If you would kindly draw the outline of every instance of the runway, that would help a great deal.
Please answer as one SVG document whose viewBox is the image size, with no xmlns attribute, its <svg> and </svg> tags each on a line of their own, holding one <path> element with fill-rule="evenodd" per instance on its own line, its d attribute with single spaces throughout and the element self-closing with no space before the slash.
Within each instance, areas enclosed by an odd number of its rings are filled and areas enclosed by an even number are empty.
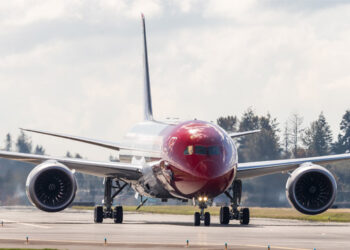
<svg viewBox="0 0 350 250">
<path fill-rule="evenodd" d="M 108 219 L 102 224 L 93 224 L 93 211 L 81 211 L 70 209 L 57 213 L 47 213 L 31 207 L 0 207 L 0 223 L 3 221 L 3 226 L 0 225 L 0 247 L 42 248 L 47 247 L 62 249 L 139 249 L 145 248 L 152 249 L 182 249 L 186 247 L 186 241 L 189 240 L 189 248 L 198 249 L 223 249 L 226 242 L 229 249 L 267 249 L 269 244 L 271 249 L 282 249 L 286 250 L 299 249 L 350 249 L 350 223 L 328 223 L 308 222 L 289 220 L 263 219 L 251 218 L 251 224 L 247 226 L 242 226 L 234 220 L 228 225 L 223 226 L 218 223 L 218 217 L 212 216 L 212 225 L 208 227 L 203 226 L 193 227 L 193 216 L 128 213 L 124 213 L 124 224 L 115 224 Z M 28 236 L 28 245 L 25 241 Z"/>
</svg>

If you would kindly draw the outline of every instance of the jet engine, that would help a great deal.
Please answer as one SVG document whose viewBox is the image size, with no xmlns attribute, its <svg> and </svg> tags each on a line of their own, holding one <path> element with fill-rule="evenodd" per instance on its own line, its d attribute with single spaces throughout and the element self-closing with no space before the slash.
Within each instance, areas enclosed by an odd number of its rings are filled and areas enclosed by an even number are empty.
<svg viewBox="0 0 350 250">
<path fill-rule="evenodd" d="M 56 161 L 50 161 L 50 160 L 42 163 L 35 167 L 30 173 L 27 178 L 26 185 L 26 190 L 27 196 L 33 205 L 42 210 L 48 212 L 57 212 L 62 210 L 69 206 L 74 199 L 77 187 L 77 183 L 74 175 L 72 171 L 64 165 Z"/>
<path fill-rule="evenodd" d="M 321 213 L 331 207 L 336 197 L 337 187 L 336 181 L 334 177 L 326 168 L 310 163 L 305 163 L 300 165 L 300 167 L 293 171 L 286 184 L 286 194 L 291 204 L 301 213 L 313 215 Z"/>
</svg>

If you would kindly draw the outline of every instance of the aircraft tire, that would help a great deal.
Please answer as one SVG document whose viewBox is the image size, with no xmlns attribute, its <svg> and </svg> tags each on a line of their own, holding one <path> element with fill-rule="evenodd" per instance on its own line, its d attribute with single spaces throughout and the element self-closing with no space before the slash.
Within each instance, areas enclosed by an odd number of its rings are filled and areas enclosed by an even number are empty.
<svg viewBox="0 0 350 250">
<path fill-rule="evenodd" d="M 230 218 L 230 214 L 229 207 L 221 207 L 220 210 L 220 224 L 225 225 L 229 224 Z"/>
<path fill-rule="evenodd" d="M 94 211 L 94 222 L 97 223 L 102 223 L 103 221 L 103 206 L 95 206 Z"/>
<path fill-rule="evenodd" d="M 194 226 L 200 226 L 200 213 L 199 212 L 195 212 L 194 215 Z"/>
<path fill-rule="evenodd" d="M 204 215 L 204 225 L 206 226 L 210 226 L 210 213 L 208 212 L 207 211 Z"/>
<path fill-rule="evenodd" d="M 116 206 L 114 210 L 114 223 L 119 223 L 119 224 L 123 222 L 123 210 L 122 206 Z"/>
<path fill-rule="evenodd" d="M 241 218 L 240 220 L 240 224 L 244 225 L 248 225 L 250 220 L 250 215 L 249 208 L 243 208 L 241 212 L 242 212 Z"/>
</svg>

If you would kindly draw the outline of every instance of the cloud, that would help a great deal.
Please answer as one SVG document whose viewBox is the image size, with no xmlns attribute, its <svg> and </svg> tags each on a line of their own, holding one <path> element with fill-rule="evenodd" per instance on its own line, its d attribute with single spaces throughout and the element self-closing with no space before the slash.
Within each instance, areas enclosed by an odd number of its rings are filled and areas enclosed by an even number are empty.
<svg viewBox="0 0 350 250">
<path fill-rule="evenodd" d="M 250 105 L 261 115 L 270 112 L 282 125 L 290 114 L 297 111 L 305 117 L 305 125 L 316 119 L 322 109 L 335 132 L 342 115 L 349 106 L 347 96 L 350 76 L 347 68 L 350 60 L 349 5 L 339 2 L 318 8 L 299 2 L 297 12 L 291 0 L 282 5 L 271 1 L 218 1 L 91 1 L 10 1 L 0 3 L 0 101 L 0 114 L 3 121 L 0 125 L 0 135 L 9 132 L 17 134 L 17 127 L 29 127 L 116 141 L 121 140 L 122 136 L 133 123 L 142 120 L 142 49 L 140 15 L 141 10 L 146 14 L 154 114 L 159 119 L 176 116 L 185 119 L 195 118 L 215 121 L 218 116 L 236 114 L 240 116 Z M 93 158 L 105 159 L 109 151 L 40 136 L 33 136 L 33 141 L 44 145 L 48 153 L 62 155 L 68 149 Z"/>
<path fill-rule="evenodd" d="M 344 0 L 331 0 L 333 1 L 324 0 L 318 1 L 320 0 L 296 0 L 292 1 L 284 0 L 262 0 L 264 1 L 260 1 L 261 6 L 263 6 L 271 8 L 282 9 L 288 11 L 292 11 L 311 12 L 318 11 L 323 9 L 327 9 L 335 7 L 338 7 L 342 5 L 348 5 L 350 1 Z"/>
<path fill-rule="evenodd" d="M 244 19 L 251 16 L 252 12 L 257 5 L 257 1 L 255 0 L 237 1 L 223 0 L 221 1 L 209 0 L 204 10 L 204 15 L 208 17 L 221 18 L 227 18 Z"/>
</svg>

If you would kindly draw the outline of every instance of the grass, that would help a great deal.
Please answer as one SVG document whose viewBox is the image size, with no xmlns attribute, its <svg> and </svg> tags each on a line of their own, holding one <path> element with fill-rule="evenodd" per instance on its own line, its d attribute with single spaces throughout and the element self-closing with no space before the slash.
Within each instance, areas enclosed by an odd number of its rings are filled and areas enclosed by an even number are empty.
<svg viewBox="0 0 350 250">
<path fill-rule="evenodd" d="M 289 219 L 293 219 L 313 221 L 320 221 L 325 222 L 329 221 L 336 222 L 350 222 L 350 209 L 330 209 L 325 212 L 321 214 L 315 215 L 306 215 L 299 212 L 292 208 L 251 208 L 252 217 L 263 218 Z"/>
<path fill-rule="evenodd" d="M 251 217 L 258 218 L 292 219 L 327 222 L 327 221 L 336 222 L 350 222 L 350 209 L 330 209 L 323 213 L 318 215 L 305 215 L 300 213 L 292 208 L 268 208 L 252 207 L 250 209 Z M 188 206 L 145 206 L 141 207 L 138 211 L 136 211 L 136 206 L 123 206 L 124 211 L 165 214 L 193 215 L 193 213 L 198 211 L 198 207 Z M 205 210 L 209 212 L 213 215 L 219 215 L 220 207 L 210 207 Z M 93 207 L 77 207 L 72 208 L 79 209 L 87 209 L 91 210 Z"/>
</svg>

